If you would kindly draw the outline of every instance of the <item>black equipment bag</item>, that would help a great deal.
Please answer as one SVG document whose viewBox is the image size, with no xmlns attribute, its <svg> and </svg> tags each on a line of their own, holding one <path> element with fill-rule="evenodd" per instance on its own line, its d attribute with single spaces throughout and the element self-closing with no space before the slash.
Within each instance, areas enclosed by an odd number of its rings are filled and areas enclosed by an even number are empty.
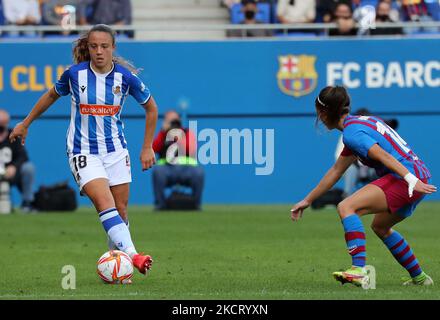
<svg viewBox="0 0 440 320">
<path fill-rule="evenodd" d="M 77 205 L 76 194 L 73 188 L 70 187 L 67 182 L 63 182 L 48 186 L 40 186 L 39 190 L 35 194 L 34 206 L 40 211 L 72 211 L 76 209 Z"/>
<path fill-rule="evenodd" d="M 324 207 L 327 205 L 332 205 L 336 206 L 344 199 L 343 194 L 343 190 L 336 188 L 331 190 L 330 190 L 323 195 L 319 198 L 314 201 L 313 201 L 311 205 L 312 209 L 319 209 Z"/>
<path fill-rule="evenodd" d="M 173 191 L 170 196 L 166 199 L 166 209 L 171 210 L 196 210 L 197 208 L 196 202 L 194 198 L 191 194 L 187 194 L 182 192 L 177 191 Z"/>
</svg>

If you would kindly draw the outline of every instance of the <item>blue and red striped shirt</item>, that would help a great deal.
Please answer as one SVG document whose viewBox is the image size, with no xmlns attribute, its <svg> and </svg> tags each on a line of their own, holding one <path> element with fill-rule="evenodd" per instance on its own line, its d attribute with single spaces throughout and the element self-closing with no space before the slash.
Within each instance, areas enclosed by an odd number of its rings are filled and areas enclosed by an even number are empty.
<svg viewBox="0 0 440 320">
<path fill-rule="evenodd" d="M 392 172 L 381 163 L 373 160 L 368 157 L 368 152 L 373 145 L 377 144 L 383 149 L 391 155 L 417 177 L 422 180 L 430 178 L 431 175 L 427 167 L 421 159 L 417 156 L 406 142 L 399 136 L 397 132 L 390 127 L 380 118 L 373 116 L 356 116 L 348 115 L 344 120 L 343 138 L 344 148 L 341 154 L 343 156 L 348 156 L 353 154 L 358 157 L 361 162 L 366 165 L 375 169 L 379 177 Z"/>
</svg>

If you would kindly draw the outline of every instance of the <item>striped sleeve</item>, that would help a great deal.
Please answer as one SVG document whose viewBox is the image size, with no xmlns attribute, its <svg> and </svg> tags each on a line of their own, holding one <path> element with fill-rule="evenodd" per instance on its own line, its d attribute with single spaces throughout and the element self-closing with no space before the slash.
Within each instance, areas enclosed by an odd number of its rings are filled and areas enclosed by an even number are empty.
<svg viewBox="0 0 440 320">
<path fill-rule="evenodd" d="M 345 147 L 355 152 L 365 158 L 369 157 L 368 156 L 368 152 L 372 146 L 379 143 L 369 135 L 363 130 L 358 129 L 356 125 L 352 125 L 346 128 L 345 128 L 343 133 L 344 135 L 343 140 Z"/>
<path fill-rule="evenodd" d="M 151 96 L 149 89 L 148 89 L 139 77 L 132 73 L 129 75 L 131 75 L 129 79 L 129 94 L 133 96 L 138 103 L 142 105 L 146 103 L 147 103 Z"/>
<path fill-rule="evenodd" d="M 70 89 L 69 84 L 70 74 L 69 69 L 66 69 L 63 73 L 60 78 L 56 83 L 54 87 L 54 88 L 56 92 L 59 96 L 65 96 L 69 94 L 70 93 Z"/>
</svg>

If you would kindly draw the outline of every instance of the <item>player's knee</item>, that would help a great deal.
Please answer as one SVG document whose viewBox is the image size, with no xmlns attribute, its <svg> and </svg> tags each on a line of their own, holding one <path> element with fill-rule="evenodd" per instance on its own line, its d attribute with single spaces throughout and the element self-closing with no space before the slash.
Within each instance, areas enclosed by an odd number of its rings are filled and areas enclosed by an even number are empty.
<svg viewBox="0 0 440 320">
<path fill-rule="evenodd" d="M 373 231 L 378 237 L 383 239 L 384 238 L 388 236 L 390 232 L 390 228 L 377 224 L 374 223 L 374 221 L 371 225 L 371 228 Z"/>
<path fill-rule="evenodd" d="M 355 212 L 351 204 L 350 205 L 350 201 L 344 200 L 337 205 L 337 210 L 341 218 L 342 219 L 346 217 L 355 213 Z"/>
</svg>

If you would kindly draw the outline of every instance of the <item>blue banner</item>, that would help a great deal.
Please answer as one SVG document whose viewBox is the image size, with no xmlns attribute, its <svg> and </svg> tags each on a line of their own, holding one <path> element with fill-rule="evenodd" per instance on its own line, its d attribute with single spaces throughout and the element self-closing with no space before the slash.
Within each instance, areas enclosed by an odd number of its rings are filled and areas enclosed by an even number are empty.
<svg viewBox="0 0 440 320">
<path fill-rule="evenodd" d="M 354 107 L 367 107 L 379 112 L 437 111 L 440 82 L 440 41 L 436 39 L 396 39 L 360 40 L 257 41 L 149 43 L 123 42 L 117 44 L 117 52 L 143 70 L 140 75 L 149 87 L 162 108 L 171 108 L 183 103 L 188 104 L 188 112 L 195 114 L 261 114 L 302 112 L 313 112 L 313 102 L 320 88 L 329 85 L 338 84 L 346 86 L 350 91 Z M 50 88 L 65 68 L 72 63 L 71 52 L 72 46 L 68 43 L 46 43 L 0 43 L 0 105 L 9 106 L 13 114 L 22 115 L 26 113 L 42 92 Z M 50 114 L 68 114 L 70 110 L 69 104 L 64 98 L 60 107 L 50 109 Z M 123 114 L 142 114 L 142 109 L 136 107 L 130 98 Z"/>
<path fill-rule="evenodd" d="M 378 113 L 391 112 L 399 121 L 399 132 L 427 164 L 435 178 L 440 172 L 438 145 L 438 116 L 423 116 L 422 112 L 439 113 L 440 87 L 440 39 L 384 39 L 332 40 L 288 41 L 166 42 L 155 43 L 129 42 L 117 43 L 117 53 L 144 70 L 139 74 L 150 89 L 160 108 L 160 113 L 170 109 L 184 110 L 192 120 L 197 120 L 197 134 L 199 153 L 208 158 L 201 162 L 205 169 L 206 185 L 203 198 L 206 203 L 292 203 L 303 197 L 332 164 L 339 132 L 323 133 L 314 127 L 314 99 L 323 86 L 336 84 L 345 85 L 350 91 L 353 109 L 364 107 Z M 5 108 L 18 118 L 28 113 L 41 94 L 50 88 L 65 68 L 72 64 L 71 43 L 0 43 L 0 108 Z M 37 166 L 37 185 L 51 183 L 67 179 L 74 185 L 65 155 L 65 138 L 70 112 L 70 97 L 62 97 L 48 110 L 47 115 L 59 116 L 59 120 L 39 120 L 31 127 L 27 144 L 30 156 Z M 144 110 L 130 97 L 126 103 L 122 116 L 136 116 L 125 118 L 125 130 L 133 166 L 133 185 L 131 189 L 131 203 L 152 203 L 151 172 L 142 172 L 138 161 L 145 123 L 143 119 Z M 252 141 L 252 148 L 246 149 L 242 144 L 239 156 L 224 153 L 230 147 L 220 145 L 224 129 L 237 130 Z M 306 117 L 286 118 L 284 114 L 306 115 Z M 272 159 L 264 153 L 273 147 L 274 153 Z M 407 117 L 401 115 L 418 112 L 422 115 Z M 439 199 L 440 195 L 435 194 L 429 198 Z M 215 137 L 217 145 L 210 145 Z M 267 174 L 257 175 L 258 170 Z M 80 203 L 89 203 L 85 198 Z"/>
</svg>

